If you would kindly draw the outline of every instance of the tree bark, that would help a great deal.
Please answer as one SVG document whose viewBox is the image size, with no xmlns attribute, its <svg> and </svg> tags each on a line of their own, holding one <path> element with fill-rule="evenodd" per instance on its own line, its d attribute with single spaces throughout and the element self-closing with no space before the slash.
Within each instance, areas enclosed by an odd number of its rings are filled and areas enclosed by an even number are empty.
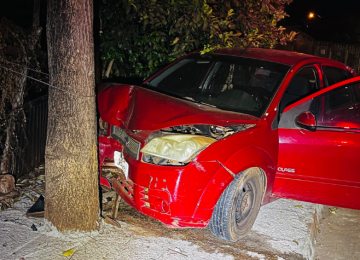
<svg viewBox="0 0 360 260">
<path fill-rule="evenodd" d="M 37 27 L 36 28 L 40 26 L 40 0 L 34 0 L 33 11 L 33 27 Z"/>
<path fill-rule="evenodd" d="M 89 231 L 99 229 L 99 201 L 98 178 L 97 145 L 96 113 L 94 65 L 93 28 L 93 0 L 49 0 L 48 5 L 47 30 L 47 37 L 49 61 L 50 83 L 56 87 L 49 87 L 49 108 L 47 138 L 45 158 L 46 184 L 45 197 L 45 218 L 53 224 L 59 231 L 71 230 Z"/>
<path fill-rule="evenodd" d="M 14 140 L 15 129 L 16 119 L 16 114 L 20 111 L 18 111 L 23 105 L 23 100 L 26 83 L 26 76 L 28 72 L 28 67 L 21 67 L 18 72 L 23 75 L 15 75 L 15 79 L 14 83 L 16 92 L 14 94 L 11 100 L 11 104 L 12 108 L 7 124 L 6 131 L 6 138 L 4 146 L 2 159 L 1 161 L 0 172 L 4 174 L 5 173 L 11 173 L 12 169 L 13 149 L 12 144 Z M 26 58 L 26 54 L 24 51 L 24 55 Z"/>
<path fill-rule="evenodd" d="M 102 64 L 100 48 L 100 1 L 102 0 L 94 0 L 94 37 L 95 57 L 95 83 L 97 84 L 101 83 L 102 77 Z"/>
<path fill-rule="evenodd" d="M 20 58 L 15 62 L 24 64 L 19 67 L 21 68 L 12 66 L 13 69 L 19 71 L 17 72 L 21 74 L 14 74 L 14 80 L 11 89 L 7 89 L 8 93 L 2 95 L 9 95 L 11 106 L 11 112 L 8 119 L 5 134 L 6 132 L 6 138 L 4 146 L 2 158 L 1 157 L 0 172 L 3 173 L 11 173 L 13 168 L 12 162 L 14 161 L 13 152 L 14 148 L 19 144 L 14 143 L 15 135 L 15 128 L 18 121 L 17 115 L 21 112 L 23 104 L 28 70 L 26 63 L 30 63 L 31 59 L 28 54 L 26 49 L 33 50 L 40 38 L 41 34 L 41 28 L 34 25 L 32 29 L 27 36 L 27 41 L 21 38 L 18 33 L 20 29 L 16 31 L 9 31 L 16 40 L 19 47 L 14 49 L 18 49 Z M 8 59 L 14 61 L 5 55 L 1 61 L 5 61 L 5 65 L 7 60 Z M 34 11 L 34 17 L 39 16 L 39 9 L 36 15 Z M 8 65 L 11 67 L 11 64 Z"/>
</svg>

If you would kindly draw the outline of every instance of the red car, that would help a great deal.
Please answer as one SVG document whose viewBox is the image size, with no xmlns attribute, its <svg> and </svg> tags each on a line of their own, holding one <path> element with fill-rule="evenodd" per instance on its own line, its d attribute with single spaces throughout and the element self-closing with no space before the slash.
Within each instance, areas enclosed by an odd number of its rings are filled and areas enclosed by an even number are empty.
<svg viewBox="0 0 360 260">
<path fill-rule="evenodd" d="M 355 79 L 353 69 L 333 60 L 285 51 L 251 48 L 245 50 L 233 48 L 218 50 L 211 54 L 192 53 L 176 61 L 140 85 L 104 84 L 99 87 L 98 103 L 101 119 L 109 124 L 106 135 L 100 136 L 100 158 L 102 163 L 109 157 L 125 174 L 111 180 L 111 186 L 126 202 L 140 212 L 156 219 L 171 227 L 205 227 L 209 225 L 213 235 L 235 242 L 250 230 L 261 206 L 277 198 L 286 198 L 324 204 L 360 209 L 360 175 L 358 163 L 360 156 L 360 77 Z M 110 187 L 109 181 L 101 176 L 101 185 Z"/>
</svg>

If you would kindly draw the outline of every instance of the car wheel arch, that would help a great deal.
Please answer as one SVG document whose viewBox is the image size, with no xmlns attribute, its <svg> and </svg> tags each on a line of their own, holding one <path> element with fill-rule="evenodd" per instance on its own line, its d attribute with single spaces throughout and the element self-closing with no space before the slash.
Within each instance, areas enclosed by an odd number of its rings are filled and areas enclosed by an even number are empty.
<svg viewBox="0 0 360 260">
<path fill-rule="evenodd" d="M 260 175 L 263 185 L 262 204 L 266 204 L 267 197 L 271 195 L 272 188 L 274 181 L 276 168 L 270 157 L 265 151 L 258 148 L 252 148 L 240 150 L 236 155 L 232 156 L 226 161 L 224 165 L 227 169 L 222 167 L 212 178 L 204 190 L 198 202 L 192 218 L 201 218 L 209 222 L 213 211 L 221 195 L 234 179 L 234 177 L 226 170 L 229 170 L 236 175 L 238 174 L 242 174 L 249 169 L 256 168 Z M 245 154 L 253 158 L 252 160 L 240 160 L 244 163 L 239 164 L 239 159 L 244 157 Z M 221 187 L 217 186 L 218 180 L 222 178 Z M 274 169 L 272 174 L 269 169 Z"/>
<path fill-rule="evenodd" d="M 276 163 L 268 153 L 264 150 L 260 148 L 256 147 L 249 147 L 239 151 L 232 156 L 226 161 L 224 165 L 229 169 L 235 173 L 241 173 L 246 170 L 255 167 L 259 168 L 262 175 L 262 180 L 264 185 L 263 204 L 265 199 L 271 195 L 276 173 Z"/>
</svg>

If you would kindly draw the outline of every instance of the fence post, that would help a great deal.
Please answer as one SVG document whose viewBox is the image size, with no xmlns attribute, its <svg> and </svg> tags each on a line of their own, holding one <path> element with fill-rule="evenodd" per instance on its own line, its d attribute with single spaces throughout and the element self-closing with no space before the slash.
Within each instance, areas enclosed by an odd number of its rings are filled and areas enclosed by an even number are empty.
<svg viewBox="0 0 360 260">
<path fill-rule="evenodd" d="M 347 65 L 348 55 L 349 55 L 349 51 L 348 46 L 345 51 L 345 57 L 344 64 Z"/>
</svg>

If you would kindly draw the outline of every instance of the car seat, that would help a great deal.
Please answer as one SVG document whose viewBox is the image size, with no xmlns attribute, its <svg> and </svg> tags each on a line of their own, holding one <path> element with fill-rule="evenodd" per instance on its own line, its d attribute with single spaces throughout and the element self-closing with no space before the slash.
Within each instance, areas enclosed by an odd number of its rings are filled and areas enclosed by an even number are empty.
<svg viewBox="0 0 360 260">
<path fill-rule="evenodd" d="M 309 79 L 304 77 L 295 76 L 291 81 L 286 90 L 280 102 L 280 113 L 282 113 L 285 108 L 285 107 L 304 96 L 311 92 L 311 85 Z"/>
</svg>

